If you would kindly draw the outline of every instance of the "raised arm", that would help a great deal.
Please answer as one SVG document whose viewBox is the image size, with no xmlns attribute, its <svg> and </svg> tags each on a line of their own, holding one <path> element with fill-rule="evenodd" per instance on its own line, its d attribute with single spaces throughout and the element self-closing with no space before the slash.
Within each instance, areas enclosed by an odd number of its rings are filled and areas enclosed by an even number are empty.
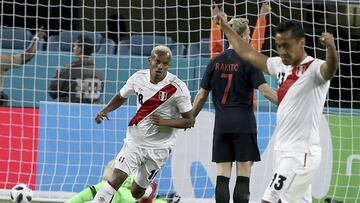
<svg viewBox="0 0 360 203">
<path fill-rule="evenodd" d="M 227 37 L 227 38 L 232 45 L 234 49 L 241 59 L 251 64 L 255 67 L 267 73 L 268 73 L 266 62 L 267 62 L 268 57 L 264 55 L 259 53 L 254 49 L 251 46 L 251 45 L 246 42 L 233 30 L 227 22 L 227 17 L 226 13 L 223 12 L 223 8 L 220 9 L 217 5 L 216 5 L 213 11 L 214 15 L 214 19 L 223 31 Z"/>
<path fill-rule="evenodd" d="M 336 72 L 338 68 L 339 64 L 338 55 L 337 53 L 335 44 L 334 39 L 332 34 L 325 32 L 323 32 L 321 37 L 320 40 L 321 44 L 326 47 L 326 62 L 321 65 L 321 69 L 320 70 L 321 74 L 325 80 L 329 80 L 332 79 Z"/>
<path fill-rule="evenodd" d="M 24 64 L 31 60 L 34 55 L 36 52 L 36 44 L 39 38 L 41 38 L 45 36 L 45 32 L 41 31 L 39 31 L 33 38 L 31 42 L 28 46 L 23 54 L 15 54 L 17 55 L 9 54 L 1 54 L 0 57 L 0 64 L 3 69 L 6 70 L 19 67 Z"/>
<path fill-rule="evenodd" d="M 210 39 L 210 58 L 213 58 L 223 51 L 222 38 L 222 34 L 220 29 L 217 25 L 215 21 L 211 21 Z"/>
<path fill-rule="evenodd" d="M 24 64 L 31 60 L 34 55 L 35 55 L 37 47 L 37 43 L 41 37 L 42 39 L 46 34 L 46 33 L 42 31 L 38 31 L 34 36 L 31 42 L 27 48 L 24 54 L 21 55 L 21 64 Z"/>
<path fill-rule="evenodd" d="M 32 40 L 28 46 L 25 51 L 25 53 L 16 55 L 13 58 L 9 63 L 12 63 L 11 68 L 15 68 L 20 66 L 26 63 L 32 59 L 36 52 L 37 46 L 36 46 L 39 39 L 44 37 L 46 34 L 46 33 L 42 31 L 38 31 L 34 36 Z"/>
<path fill-rule="evenodd" d="M 96 123 L 101 123 L 104 118 L 107 118 L 108 120 L 108 116 L 107 114 L 112 111 L 118 108 L 125 102 L 127 98 L 122 97 L 119 92 L 117 94 L 113 96 L 113 97 L 110 101 L 97 115 L 95 119 Z"/>
<path fill-rule="evenodd" d="M 262 4 L 260 11 L 260 15 L 256 22 L 256 23 L 251 39 L 251 46 L 259 52 L 261 51 L 264 43 L 265 37 L 266 19 L 266 15 L 270 12 L 271 8 L 268 2 L 266 2 Z"/>
</svg>

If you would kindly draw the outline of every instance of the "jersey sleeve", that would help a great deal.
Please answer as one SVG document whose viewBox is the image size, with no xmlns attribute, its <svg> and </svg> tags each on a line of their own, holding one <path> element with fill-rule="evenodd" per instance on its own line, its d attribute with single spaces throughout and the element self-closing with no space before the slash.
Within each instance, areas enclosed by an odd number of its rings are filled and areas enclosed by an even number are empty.
<svg viewBox="0 0 360 203">
<path fill-rule="evenodd" d="M 315 77 L 315 81 L 320 84 L 326 83 L 328 81 L 326 80 L 325 80 L 321 74 L 320 69 L 321 71 L 321 65 L 326 62 L 324 60 L 316 59 L 315 59 L 314 63 L 316 63 L 316 67 L 313 68 L 314 73 Z"/>
<path fill-rule="evenodd" d="M 219 28 L 214 20 L 211 21 L 210 39 L 210 58 L 214 58 L 215 57 L 220 53 L 223 51 L 222 38 L 222 34 L 220 28 Z"/>
<path fill-rule="evenodd" d="M 201 81 L 200 87 L 207 90 L 211 90 L 212 89 L 211 84 L 211 79 L 213 72 L 213 66 L 214 62 L 212 59 L 208 64 L 205 72 Z"/>
<path fill-rule="evenodd" d="M 251 82 L 253 86 L 253 87 L 257 89 L 259 85 L 266 83 L 265 77 L 264 76 L 262 72 L 262 71 L 259 70 L 255 68 L 251 68 Z"/>
<path fill-rule="evenodd" d="M 190 92 L 185 84 L 186 83 L 182 83 L 181 92 L 177 97 L 176 100 L 177 106 L 179 110 L 180 113 L 183 113 L 191 111 L 192 109 L 191 99 Z"/>
<path fill-rule="evenodd" d="M 266 21 L 266 17 L 265 16 L 258 18 L 252 35 L 251 42 L 252 47 L 258 51 L 259 52 L 261 51 L 264 43 L 265 35 Z"/>
<path fill-rule="evenodd" d="M 283 66 L 283 64 L 280 57 L 270 57 L 269 59 L 268 57 L 267 64 L 267 68 L 270 75 L 277 75 L 280 71 L 281 73 L 281 69 Z"/>
<path fill-rule="evenodd" d="M 125 98 L 127 98 L 131 95 L 135 94 L 134 85 L 136 73 L 131 76 L 130 77 L 127 81 L 125 85 L 120 89 L 120 95 Z"/>
</svg>

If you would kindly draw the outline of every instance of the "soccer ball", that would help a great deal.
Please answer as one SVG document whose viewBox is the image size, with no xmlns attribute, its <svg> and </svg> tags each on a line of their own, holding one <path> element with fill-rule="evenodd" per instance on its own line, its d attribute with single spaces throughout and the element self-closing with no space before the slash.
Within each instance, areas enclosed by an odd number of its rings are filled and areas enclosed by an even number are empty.
<svg viewBox="0 0 360 203">
<path fill-rule="evenodd" d="M 11 189 L 11 193 L 10 196 L 12 201 L 18 203 L 30 203 L 32 199 L 33 193 L 32 195 L 32 190 L 26 185 L 21 183 L 16 185 Z"/>
</svg>

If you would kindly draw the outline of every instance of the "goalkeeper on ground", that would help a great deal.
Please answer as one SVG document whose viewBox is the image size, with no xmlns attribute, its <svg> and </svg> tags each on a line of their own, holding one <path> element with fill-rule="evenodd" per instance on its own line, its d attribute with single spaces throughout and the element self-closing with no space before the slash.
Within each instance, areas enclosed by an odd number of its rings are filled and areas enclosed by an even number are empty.
<svg viewBox="0 0 360 203">
<path fill-rule="evenodd" d="M 136 175 L 132 174 L 126 179 L 122 185 L 114 195 L 110 203 L 136 203 L 134 202 L 143 203 L 152 203 L 150 202 L 159 203 L 165 203 L 168 201 L 158 199 L 158 200 L 153 201 L 156 188 L 156 184 L 153 182 L 146 191 L 145 193 L 149 193 L 147 198 L 141 198 L 140 200 L 136 200 L 131 193 L 131 185 L 135 176 Z M 114 165 L 114 160 L 112 160 L 105 166 L 104 170 L 103 177 L 101 182 L 95 185 L 89 187 L 85 189 L 67 201 L 65 203 L 81 203 L 93 200 L 97 192 L 105 183 L 107 179 L 111 176 Z"/>
</svg>

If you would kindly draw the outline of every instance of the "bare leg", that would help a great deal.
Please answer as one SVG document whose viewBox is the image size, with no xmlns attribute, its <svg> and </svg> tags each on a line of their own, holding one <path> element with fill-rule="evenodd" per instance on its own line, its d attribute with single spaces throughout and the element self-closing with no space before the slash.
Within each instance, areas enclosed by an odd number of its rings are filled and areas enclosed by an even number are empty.
<svg viewBox="0 0 360 203">
<path fill-rule="evenodd" d="M 131 192 L 134 198 L 139 199 L 143 196 L 146 190 L 146 188 L 143 188 L 138 185 L 134 180 L 132 183 L 132 185 Z"/>
</svg>

